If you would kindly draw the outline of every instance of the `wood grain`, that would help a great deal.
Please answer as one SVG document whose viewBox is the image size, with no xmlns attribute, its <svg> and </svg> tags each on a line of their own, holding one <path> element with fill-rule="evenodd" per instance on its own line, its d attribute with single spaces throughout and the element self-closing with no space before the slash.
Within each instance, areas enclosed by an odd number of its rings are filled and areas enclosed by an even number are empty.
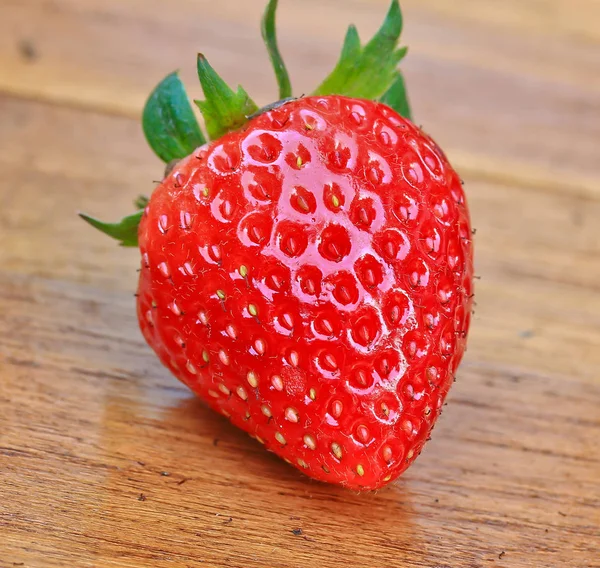
<svg viewBox="0 0 600 568">
<path fill-rule="evenodd" d="M 477 236 L 478 305 L 467 356 L 444 413 L 422 457 L 394 486 L 374 494 L 356 494 L 307 480 L 205 408 L 159 366 L 138 332 L 133 306 L 137 257 L 86 229 L 73 213 L 80 208 L 108 218 L 127 212 L 135 195 L 150 191 L 162 168 L 146 147 L 137 119 L 147 92 L 161 76 L 179 66 L 193 86 L 193 54 L 201 48 L 232 82 L 243 82 L 260 102 L 268 102 L 275 86 L 255 27 L 263 1 L 174 0 L 168 4 L 151 0 L 0 0 L 0 349 L 0 567 L 314 567 L 569 567 L 600 568 L 600 235 L 600 75 L 599 4 L 593 0 L 515 0 L 405 1 L 406 41 L 412 48 L 405 67 L 418 119 L 442 143 L 465 178 Z M 310 88 L 335 61 L 346 23 L 356 21 L 364 38 L 378 26 L 388 0 L 308 0 L 280 3 L 281 39 L 299 90 Z"/>
</svg>

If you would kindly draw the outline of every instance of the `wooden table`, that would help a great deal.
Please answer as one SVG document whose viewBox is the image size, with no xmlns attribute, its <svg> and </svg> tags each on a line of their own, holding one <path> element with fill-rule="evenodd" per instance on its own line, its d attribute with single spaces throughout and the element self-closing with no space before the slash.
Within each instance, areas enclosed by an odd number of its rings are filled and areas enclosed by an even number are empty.
<svg viewBox="0 0 600 568">
<path fill-rule="evenodd" d="M 261 104 L 273 99 L 276 87 L 257 30 L 263 0 L 0 0 L 0 566 L 51 567 L 395 567 L 600 567 L 600 68 L 600 4 L 595 0 L 405 0 L 405 42 L 412 47 L 405 66 L 417 118 L 443 145 L 466 181 L 477 237 L 477 309 L 468 352 L 446 410 L 425 453 L 396 485 L 374 494 L 356 494 L 310 481 L 200 404 L 161 367 L 140 336 L 134 313 L 137 252 L 120 249 L 83 225 L 74 213 L 79 208 L 109 219 L 129 212 L 132 198 L 151 189 L 163 170 L 144 142 L 138 119 L 146 94 L 164 74 L 179 67 L 195 95 L 194 56 L 201 48 L 231 82 L 242 82 Z M 335 62 L 345 26 L 355 20 L 365 38 L 376 29 L 388 0 L 283 0 L 280 12 L 281 41 L 299 92 L 308 92 Z"/>
</svg>

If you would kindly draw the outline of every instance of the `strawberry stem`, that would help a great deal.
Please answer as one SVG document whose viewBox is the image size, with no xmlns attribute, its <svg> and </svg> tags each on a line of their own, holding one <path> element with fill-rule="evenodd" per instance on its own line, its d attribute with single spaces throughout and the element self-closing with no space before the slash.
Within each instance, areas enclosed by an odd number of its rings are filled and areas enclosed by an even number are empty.
<svg viewBox="0 0 600 568">
<path fill-rule="evenodd" d="M 261 25 L 262 36 L 267 48 L 275 73 L 279 89 L 279 99 L 286 99 L 292 97 L 292 87 L 288 72 L 278 47 L 276 31 L 276 12 L 278 4 L 278 0 L 270 0 L 264 13 Z"/>
</svg>

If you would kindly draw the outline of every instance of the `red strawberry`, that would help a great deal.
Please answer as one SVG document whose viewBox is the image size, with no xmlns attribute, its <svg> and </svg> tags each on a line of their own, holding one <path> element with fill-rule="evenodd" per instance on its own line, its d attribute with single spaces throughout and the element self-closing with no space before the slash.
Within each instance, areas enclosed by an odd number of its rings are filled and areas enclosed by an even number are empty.
<svg viewBox="0 0 600 568">
<path fill-rule="evenodd" d="M 200 56 L 199 71 L 207 100 L 201 104 L 213 142 L 201 146 L 177 163 L 141 212 L 106 231 L 133 245 L 138 221 L 142 265 L 138 293 L 138 314 L 142 332 L 165 366 L 215 409 L 285 459 L 314 478 L 359 489 L 377 489 L 404 471 L 420 452 L 439 414 L 465 348 L 471 309 L 472 283 L 471 227 L 460 180 L 437 145 L 417 127 L 381 102 L 328 93 L 327 82 L 348 86 L 338 67 L 313 97 L 287 101 L 248 120 L 244 117 L 256 107 L 243 91 L 230 91 Z M 189 120 L 190 109 L 170 75 L 170 109 L 180 109 L 174 120 L 179 139 L 197 143 L 200 131 Z M 396 38 L 387 52 L 394 72 L 382 80 L 378 71 L 363 85 L 367 92 L 378 79 L 389 104 L 398 93 Z M 165 149 L 172 138 L 152 135 L 153 105 L 165 93 L 164 85 L 151 97 L 144 121 L 149 138 L 162 158 L 181 157 Z M 276 65 L 279 61 L 273 34 L 269 34 L 276 2 L 270 2 L 263 26 Z M 387 31 L 398 12 L 395 1 L 382 30 Z M 379 36 L 353 55 L 360 59 Z M 280 69 L 281 94 L 286 94 L 285 78 Z"/>
</svg>

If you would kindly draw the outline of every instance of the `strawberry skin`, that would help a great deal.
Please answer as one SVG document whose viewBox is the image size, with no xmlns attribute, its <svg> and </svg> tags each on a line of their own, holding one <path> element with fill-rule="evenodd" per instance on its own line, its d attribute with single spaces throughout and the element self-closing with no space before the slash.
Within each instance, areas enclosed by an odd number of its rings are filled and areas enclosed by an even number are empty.
<svg viewBox="0 0 600 568">
<path fill-rule="evenodd" d="M 202 147 L 179 163 L 153 194 L 139 225 L 139 242 L 142 258 L 138 295 L 138 314 L 142 332 L 165 366 L 214 409 L 310 477 L 358 489 L 377 489 L 398 476 L 419 455 L 439 414 L 465 348 L 471 313 L 473 264 L 470 221 L 461 182 L 438 146 L 422 131 L 381 103 L 338 96 L 300 98 L 253 118 L 243 129 Z"/>
</svg>

